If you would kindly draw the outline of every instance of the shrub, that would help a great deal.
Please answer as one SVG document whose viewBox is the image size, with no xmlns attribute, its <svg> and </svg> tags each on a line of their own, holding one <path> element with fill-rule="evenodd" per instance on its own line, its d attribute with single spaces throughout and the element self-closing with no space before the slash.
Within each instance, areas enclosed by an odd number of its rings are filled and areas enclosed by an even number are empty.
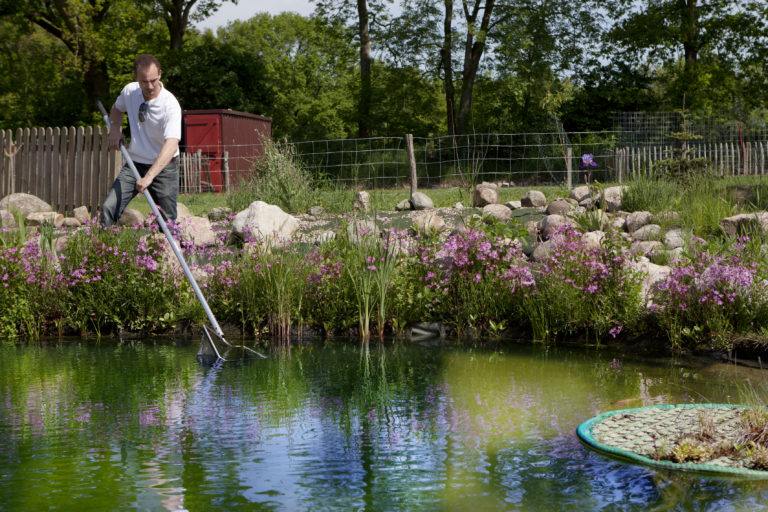
<svg viewBox="0 0 768 512">
<path fill-rule="evenodd" d="M 260 200 L 270 204 L 280 206 L 284 211 L 292 213 L 304 212 L 312 205 L 313 195 L 312 180 L 295 155 L 295 151 L 292 146 L 275 142 L 270 139 L 265 139 L 264 145 L 265 153 L 263 157 L 254 162 L 253 172 L 239 182 L 233 191 L 228 194 L 227 199 L 228 206 L 234 211 L 241 211 L 248 207 L 253 201 Z"/>
</svg>

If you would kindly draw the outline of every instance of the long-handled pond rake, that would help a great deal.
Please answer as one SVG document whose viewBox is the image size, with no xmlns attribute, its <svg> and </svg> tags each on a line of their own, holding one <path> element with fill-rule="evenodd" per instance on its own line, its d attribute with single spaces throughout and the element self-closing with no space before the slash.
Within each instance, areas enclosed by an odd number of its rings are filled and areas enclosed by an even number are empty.
<svg viewBox="0 0 768 512">
<path fill-rule="evenodd" d="M 234 346 L 227 342 L 221 329 L 187 264 L 183 255 L 170 232 L 166 223 L 148 190 L 144 189 L 144 196 L 151 208 L 167 240 L 183 269 L 186 276 L 206 314 L 212 326 L 204 325 L 200 347 L 197 355 L 199 362 L 209 364 L 214 362 L 253 357 L 265 358 L 265 356 L 254 350 L 244 346 Z M 118 145 L 135 178 L 139 180 L 140 176 L 122 140 Z M 111 129 L 109 115 L 100 100 L 97 106 L 107 125 Z"/>
</svg>

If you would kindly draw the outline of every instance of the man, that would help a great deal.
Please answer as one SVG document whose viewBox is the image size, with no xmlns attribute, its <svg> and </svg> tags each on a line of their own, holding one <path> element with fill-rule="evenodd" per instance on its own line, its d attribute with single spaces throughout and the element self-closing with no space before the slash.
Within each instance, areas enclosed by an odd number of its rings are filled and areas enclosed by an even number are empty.
<svg viewBox="0 0 768 512">
<path fill-rule="evenodd" d="M 177 99 L 161 84 L 161 70 L 159 62 L 154 56 L 145 54 L 137 57 L 134 63 L 134 81 L 124 87 L 111 110 L 108 144 L 113 149 L 118 150 L 121 141 L 123 116 L 127 113 L 131 132 L 131 141 L 128 150 L 141 178 L 137 181 L 126 161 L 114 182 L 102 206 L 100 220 L 105 227 L 117 222 L 131 200 L 138 194 L 148 190 L 166 220 L 175 220 L 177 215 L 178 177 L 178 148 L 181 137 L 181 109 Z"/>
</svg>

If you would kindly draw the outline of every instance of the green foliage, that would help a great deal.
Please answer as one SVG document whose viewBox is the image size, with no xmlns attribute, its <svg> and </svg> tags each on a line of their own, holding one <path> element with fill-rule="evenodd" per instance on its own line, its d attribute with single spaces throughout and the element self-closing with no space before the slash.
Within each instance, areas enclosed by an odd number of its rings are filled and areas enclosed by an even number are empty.
<svg viewBox="0 0 768 512">
<path fill-rule="evenodd" d="M 679 111 L 681 118 L 681 131 L 668 134 L 668 138 L 674 139 L 676 148 L 672 152 L 672 156 L 655 163 L 651 169 L 652 174 L 658 178 L 686 185 L 708 178 L 712 176 L 709 160 L 703 157 L 698 158 L 694 157 L 694 151 L 690 144 L 692 140 L 701 139 L 700 135 L 693 134 L 688 129 L 689 114 L 684 108 Z"/>
<path fill-rule="evenodd" d="M 260 200 L 270 204 L 279 206 L 286 212 L 297 213 L 304 212 L 312 205 L 314 198 L 312 180 L 299 161 L 295 156 L 293 146 L 274 142 L 268 138 L 264 143 L 264 156 L 254 163 L 255 172 L 242 179 L 227 196 L 227 204 L 234 211 L 241 211 L 248 207 L 253 201 Z"/>
</svg>

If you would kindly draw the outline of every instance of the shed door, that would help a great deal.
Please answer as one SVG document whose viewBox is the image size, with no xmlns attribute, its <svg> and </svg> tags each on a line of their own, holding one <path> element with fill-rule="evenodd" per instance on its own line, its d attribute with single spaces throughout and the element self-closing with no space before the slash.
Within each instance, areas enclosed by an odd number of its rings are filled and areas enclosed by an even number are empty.
<svg viewBox="0 0 768 512">
<path fill-rule="evenodd" d="M 222 160 L 223 154 L 221 136 L 221 123 L 220 116 L 216 114 L 190 114 L 185 117 L 185 144 L 187 152 L 194 153 L 200 150 L 204 159 L 201 178 L 204 184 L 216 191 L 221 191 L 223 187 L 222 170 Z"/>
</svg>

